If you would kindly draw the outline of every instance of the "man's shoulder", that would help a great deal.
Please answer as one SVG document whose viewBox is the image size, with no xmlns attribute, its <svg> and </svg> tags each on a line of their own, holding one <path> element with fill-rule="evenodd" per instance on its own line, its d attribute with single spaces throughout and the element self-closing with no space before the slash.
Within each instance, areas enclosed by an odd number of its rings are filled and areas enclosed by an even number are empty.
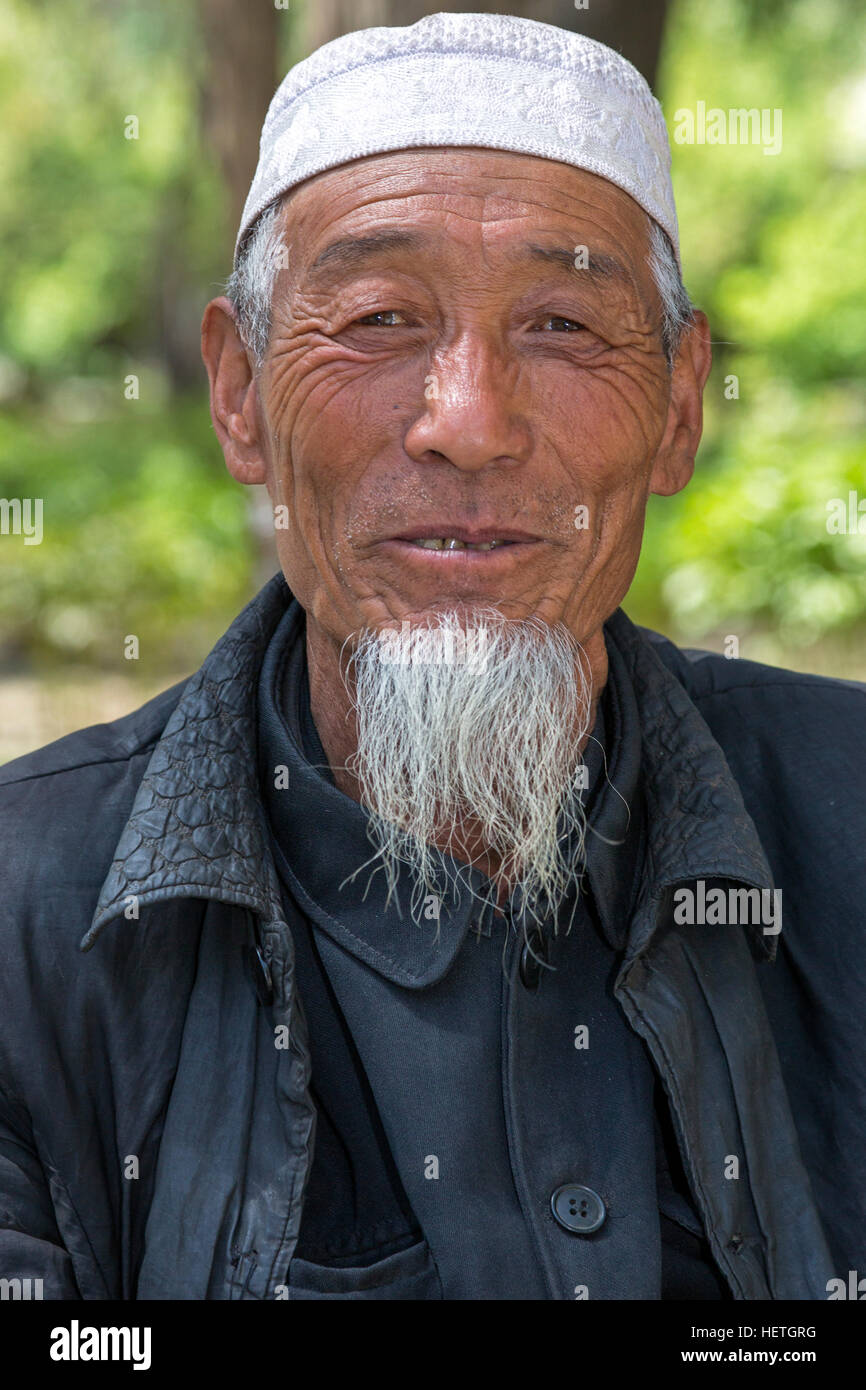
<svg viewBox="0 0 866 1390">
<path fill-rule="evenodd" d="M 56 889 L 70 894 L 98 892 L 152 753 L 187 682 L 182 681 L 120 719 L 83 728 L 0 767 L 0 861 L 3 865 L 4 893 L 7 909 L 20 888 L 22 900 L 35 908 L 43 893 Z"/>
<path fill-rule="evenodd" d="M 734 715 L 745 708 L 757 715 L 785 718 L 787 714 L 811 715 L 818 721 L 815 733 L 820 736 L 827 720 L 835 720 L 838 714 L 847 715 L 860 730 L 866 729 L 866 684 L 854 680 L 808 673 L 697 648 L 680 647 L 658 632 L 638 626 L 636 630 L 650 645 L 653 651 L 684 687 L 705 716 L 708 708 L 727 709 Z"/>
<path fill-rule="evenodd" d="M 657 633 L 639 627 L 637 641 L 645 641 L 684 690 L 722 751 L 766 844 L 783 826 L 800 834 L 815 848 L 819 840 L 823 852 L 859 864 L 862 860 L 862 838 L 866 823 L 866 782 L 860 771 L 866 758 L 866 686 L 862 682 L 795 671 L 698 649 L 681 648 Z"/>
<path fill-rule="evenodd" d="M 187 683 L 183 680 L 154 697 L 128 714 L 113 721 L 85 727 L 8 762 L 0 768 L 0 801 L 7 803 L 16 794 L 10 789 L 71 773 L 84 773 L 87 768 L 103 768 L 108 776 L 110 767 L 132 760 L 152 746 L 161 734 Z"/>
</svg>

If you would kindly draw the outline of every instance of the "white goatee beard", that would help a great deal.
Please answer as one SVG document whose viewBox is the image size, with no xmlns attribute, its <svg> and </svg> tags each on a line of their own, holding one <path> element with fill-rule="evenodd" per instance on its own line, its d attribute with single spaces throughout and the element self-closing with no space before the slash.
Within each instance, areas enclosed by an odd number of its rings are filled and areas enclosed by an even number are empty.
<svg viewBox="0 0 866 1390">
<path fill-rule="evenodd" d="M 516 909 L 539 921 L 558 908 L 584 862 L 585 814 L 578 792 L 585 784 L 581 742 L 589 730 L 592 686 L 589 665 L 581 646 L 563 624 L 551 626 L 537 619 L 508 620 L 494 607 L 474 608 L 461 614 L 455 609 L 435 613 L 419 625 L 355 633 L 347 672 L 358 724 L 358 747 L 346 765 L 359 781 L 362 803 L 370 813 L 368 832 L 388 881 L 388 903 L 395 892 L 401 864 L 410 869 L 412 917 L 418 922 L 421 907 L 437 894 L 436 868 L 458 887 L 466 871 L 446 861 L 435 846 L 467 859 L 459 831 L 469 822 L 481 846 L 501 861 L 500 873 L 514 892 Z M 493 881 L 484 902 L 497 895 Z"/>
</svg>

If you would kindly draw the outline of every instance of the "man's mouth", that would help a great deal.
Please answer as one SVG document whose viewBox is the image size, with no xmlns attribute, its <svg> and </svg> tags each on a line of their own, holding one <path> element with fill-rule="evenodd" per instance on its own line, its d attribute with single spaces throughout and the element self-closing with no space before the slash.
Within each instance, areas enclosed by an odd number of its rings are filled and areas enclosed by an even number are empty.
<svg viewBox="0 0 866 1390">
<path fill-rule="evenodd" d="M 451 553 L 464 552 L 488 552 L 506 547 L 536 542 L 539 537 L 521 530 L 503 526 L 467 527 L 453 521 L 419 525 L 392 539 L 397 542 L 422 551 Z"/>
<path fill-rule="evenodd" d="M 459 584 L 479 582 L 497 584 L 504 583 L 512 572 L 522 566 L 543 540 L 539 536 L 505 525 L 466 526 L 450 518 L 437 518 L 416 525 L 381 542 L 384 554 L 388 554 L 400 564 L 404 573 L 417 579 L 448 576 Z"/>
<path fill-rule="evenodd" d="M 514 542 L 505 540 L 493 540 L 475 543 L 467 542 L 455 537 L 425 537 L 411 539 L 408 543 L 425 550 L 446 550 L 451 551 L 466 550 L 489 551 L 500 546 L 514 544 Z"/>
</svg>

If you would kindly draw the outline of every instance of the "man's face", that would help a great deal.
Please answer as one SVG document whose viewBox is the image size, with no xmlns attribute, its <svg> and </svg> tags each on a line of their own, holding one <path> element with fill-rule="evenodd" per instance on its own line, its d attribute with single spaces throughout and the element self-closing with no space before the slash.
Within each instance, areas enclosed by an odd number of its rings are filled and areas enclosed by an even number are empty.
<svg viewBox="0 0 866 1390">
<path fill-rule="evenodd" d="M 485 150 L 408 150 L 360 160 L 306 181 L 288 199 L 283 226 L 289 267 L 276 278 L 269 349 L 259 382 L 261 445 L 271 501 L 288 509 L 289 528 L 276 530 L 280 563 L 293 592 L 318 626 L 339 643 L 359 629 L 466 604 L 495 604 L 506 617 L 563 622 L 580 642 L 597 630 L 626 592 L 637 564 L 648 492 L 674 492 L 687 481 L 692 463 L 670 447 L 678 426 L 660 336 L 660 306 L 649 268 L 647 216 L 629 196 L 600 177 L 540 158 Z M 429 549 L 416 543 L 451 538 L 497 544 L 491 549 Z"/>
</svg>

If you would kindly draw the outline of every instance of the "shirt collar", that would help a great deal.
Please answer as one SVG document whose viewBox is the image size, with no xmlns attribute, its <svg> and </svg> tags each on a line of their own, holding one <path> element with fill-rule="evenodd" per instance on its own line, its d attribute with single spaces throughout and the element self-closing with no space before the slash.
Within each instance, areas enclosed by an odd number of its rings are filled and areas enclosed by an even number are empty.
<svg viewBox="0 0 866 1390">
<path fill-rule="evenodd" d="M 464 887 L 455 888 L 447 871 L 455 862 L 443 855 L 437 886 L 438 914 L 414 923 L 407 909 L 405 879 L 389 904 L 384 872 L 373 867 L 366 810 L 336 787 L 310 713 L 304 610 L 293 600 L 269 643 L 262 666 L 257 695 L 259 770 L 262 793 L 273 835 L 275 860 L 288 889 L 303 912 L 344 948 L 394 982 L 420 989 L 446 976 L 469 930 L 479 923 L 483 905 L 473 894 L 481 894 L 489 884 L 481 871 L 460 865 Z M 606 936 L 617 950 L 625 944 L 641 843 L 641 818 L 639 808 L 640 731 L 635 701 L 618 688 L 623 676 L 621 660 L 615 654 L 585 757 L 588 769 L 586 873 Z"/>
<path fill-rule="evenodd" d="M 642 785 L 642 746 L 640 716 L 635 694 L 622 657 L 605 627 L 608 673 L 602 705 L 606 713 L 605 740 L 607 774 L 599 786 L 599 792 L 587 830 L 587 875 L 602 930 L 610 945 L 619 952 L 624 949 L 637 896 L 646 845 L 646 816 Z"/>
</svg>

